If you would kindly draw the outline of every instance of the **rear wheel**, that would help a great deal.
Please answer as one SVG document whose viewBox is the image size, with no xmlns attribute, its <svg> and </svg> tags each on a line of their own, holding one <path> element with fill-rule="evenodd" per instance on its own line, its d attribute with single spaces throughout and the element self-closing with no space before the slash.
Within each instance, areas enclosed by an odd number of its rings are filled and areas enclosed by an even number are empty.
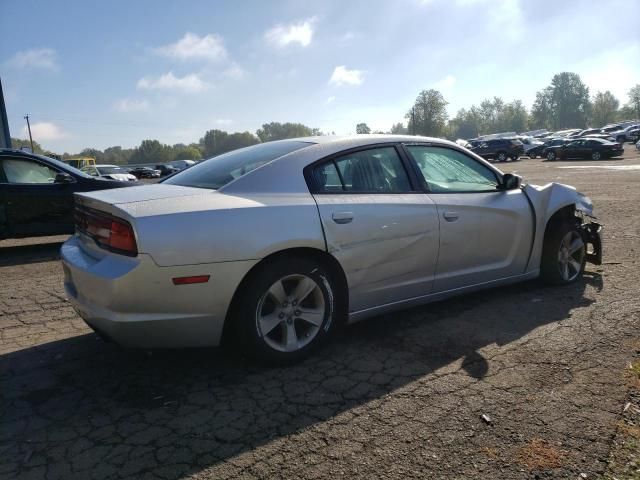
<svg viewBox="0 0 640 480">
<path fill-rule="evenodd" d="M 555 285 L 562 285 L 574 282 L 583 274 L 586 261 L 586 245 L 578 223 L 572 219 L 561 219 L 549 224 L 544 243 L 541 266 L 541 276 L 545 282 Z"/>
<path fill-rule="evenodd" d="M 315 260 L 299 257 L 287 258 L 283 257 L 267 264 L 253 275 L 241 293 L 242 297 L 233 319 L 237 337 L 244 351 L 253 357 L 273 363 L 291 363 L 302 359 L 322 343 L 332 330 L 336 321 L 336 305 L 334 291 L 334 283 L 329 272 Z"/>
<path fill-rule="evenodd" d="M 601 153 L 598 151 L 594 151 L 593 153 L 592 151 L 591 158 L 593 160 L 600 160 L 601 158 Z"/>
</svg>

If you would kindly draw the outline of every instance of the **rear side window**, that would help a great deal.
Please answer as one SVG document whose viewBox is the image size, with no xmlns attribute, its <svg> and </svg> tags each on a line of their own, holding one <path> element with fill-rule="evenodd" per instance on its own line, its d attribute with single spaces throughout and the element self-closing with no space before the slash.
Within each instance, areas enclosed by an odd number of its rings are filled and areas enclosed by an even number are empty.
<svg viewBox="0 0 640 480">
<path fill-rule="evenodd" d="M 317 191 L 325 193 L 404 193 L 412 191 L 411 185 L 401 159 L 394 147 L 383 147 L 350 153 L 315 167 L 313 174 Z"/>
<path fill-rule="evenodd" d="M 270 142 L 240 149 L 214 157 L 191 167 L 167 179 L 164 183 L 192 187 L 212 189 L 218 189 L 257 168 L 278 158 L 300 149 L 313 145 L 313 143 L 300 141 L 280 141 L 276 142 Z"/>
</svg>

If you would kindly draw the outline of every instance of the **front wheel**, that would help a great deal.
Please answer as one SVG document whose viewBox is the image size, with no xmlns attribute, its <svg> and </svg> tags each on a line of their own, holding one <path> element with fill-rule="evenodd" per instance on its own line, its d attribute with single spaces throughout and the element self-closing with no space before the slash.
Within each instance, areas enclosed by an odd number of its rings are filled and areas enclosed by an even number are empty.
<svg viewBox="0 0 640 480">
<path fill-rule="evenodd" d="M 592 160 L 600 160 L 601 158 L 601 153 L 598 151 L 593 151 L 591 155 Z"/>
<path fill-rule="evenodd" d="M 544 241 L 541 266 L 541 275 L 544 281 L 553 285 L 562 285 L 574 282 L 583 274 L 586 262 L 586 245 L 581 231 L 577 221 L 570 219 L 562 219 L 554 222 L 548 226 Z"/>
<path fill-rule="evenodd" d="M 243 298 L 238 302 L 239 306 L 232 320 L 243 350 L 248 354 L 258 359 L 273 363 L 290 363 L 301 360 L 322 343 L 335 326 L 337 313 L 334 283 L 329 272 L 317 262 L 311 259 L 294 257 L 295 258 L 280 258 L 254 273 L 240 294 Z"/>
<path fill-rule="evenodd" d="M 550 161 L 555 161 L 556 159 L 556 153 L 552 151 L 551 151 L 547 153 L 547 160 Z"/>
<path fill-rule="evenodd" d="M 508 157 L 506 153 L 507 152 L 499 152 L 496 158 L 498 162 L 506 162 L 506 161 Z"/>
</svg>

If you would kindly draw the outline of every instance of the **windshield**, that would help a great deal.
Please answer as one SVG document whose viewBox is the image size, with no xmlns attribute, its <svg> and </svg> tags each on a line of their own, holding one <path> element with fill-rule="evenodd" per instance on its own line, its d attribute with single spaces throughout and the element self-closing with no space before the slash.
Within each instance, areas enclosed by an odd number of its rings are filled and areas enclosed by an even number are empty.
<svg viewBox="0 0 640 480">
<path fill-rule="evenodd" d="M 101 175 L 118 174 L 122 174 L 126 173 L 122 168 L 118 167 L 114 167 L 108 166 L 110 167 L 97 167 L 97 169 Z"/>
<path fill-rule="evenodd" d="M 294 151 L 310 146 L 312 143 L 300 141 L 276 141 L 257 145 L 237 150 L 214 157 L 191 167 L 169 178 L 163 183 L 200 188 L 218 189 L 238 178 L 265 164 Z"/>
</svg>

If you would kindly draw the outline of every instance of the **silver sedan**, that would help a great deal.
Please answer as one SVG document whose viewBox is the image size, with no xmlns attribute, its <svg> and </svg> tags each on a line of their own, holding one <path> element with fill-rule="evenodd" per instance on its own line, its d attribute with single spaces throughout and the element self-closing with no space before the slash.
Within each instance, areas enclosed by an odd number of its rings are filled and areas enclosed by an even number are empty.
<svg viewBox="0 0 640 480">
<path fill-rule="evenodd" d="M 600 226 L 594 221 L 591 201 L 571 187 L 555 183 L 544 186 L 524 185 L 520 177 L 503 173 L 477 155 L 452 142 L 425 137 L 362 135 L 353 137 L 320 137 L 275 141 L 237 150 L 208 160 L 171 177 L 160 184 L 76 194 L 76 233 L 62 247 L 66 294 L 76 310 L 94 331 L 127 347 L 155 348 L 216 345 L 230 340 L 252 355 L 271 361 L 297 361 L 323 342 L 340 324 L 476 290 L 540 277 L 557 286 L 578 280 L 588 262 L 601 263 Z"/>
</svg>

